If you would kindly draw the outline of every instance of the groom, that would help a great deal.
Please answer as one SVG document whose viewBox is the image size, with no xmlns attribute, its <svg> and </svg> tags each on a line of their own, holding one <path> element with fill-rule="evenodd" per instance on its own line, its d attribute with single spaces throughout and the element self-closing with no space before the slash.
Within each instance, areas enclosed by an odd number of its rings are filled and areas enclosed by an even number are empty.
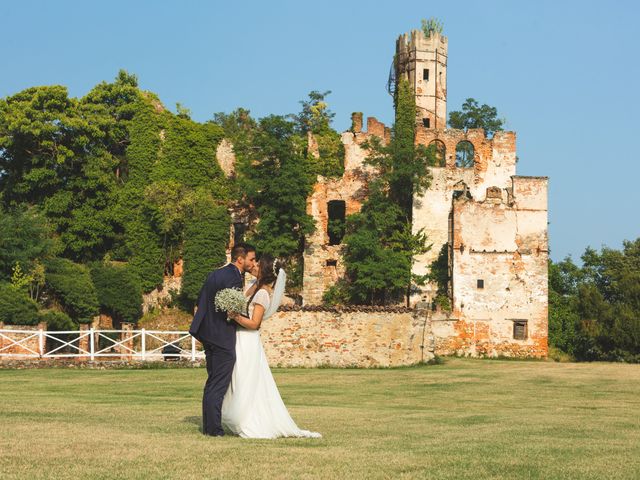
<svg viewBox="0 0 640 480">
<path fill-rule="evenodd" d="M 189 333 L 203 344 L 205 352 L 208 377 L 204 387 L 203 402 L 203 431 L 204 435 L 219 436 L 224 435 L 221 423 L 221 410 L 224 397 L 230 383 L 236 358 L 235 354 L 236 326 L 235 322 L 227 321 L 227 312 L 215 310 L 214 301 L 217 292 L 226 288 L 234 288 L 243 289 L 243 274 L 254 267 L 256 252 L 254 247 L 245 243 L 239 243 L 234 246 L 231 252 L 231 263 L 210 273 L 207 278 L 200 292 L 197 304 L 197 309 L 190 328 Z"/>
</svg>

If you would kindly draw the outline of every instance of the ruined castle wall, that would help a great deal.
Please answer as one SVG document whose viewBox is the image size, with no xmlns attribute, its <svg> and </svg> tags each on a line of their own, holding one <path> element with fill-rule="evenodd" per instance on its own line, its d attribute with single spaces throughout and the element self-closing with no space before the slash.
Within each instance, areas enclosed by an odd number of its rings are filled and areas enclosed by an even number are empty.
<svg viewBox="0 0 640 480">
<path fill-rule="evenodd" d="M 432 184 L 420 198 L 414 198 L 413 215 L 413 229 L 414 233 L 423 228 L 428 236 L 428 243 L 433 245 L 429 251 L 416 257 L 413 272 L 420 275 L 428 273 L 430 265 L 436 260 L 443 246 L 448 242 L 449 230 L 449 216 L 451 209 L 451 201 L 455 185 L 462 180 L 469 185 L 473 180 L 473 169 L 444 168 L 435 167 L 430 169 L 432 176 Z"/>
<path fill-rule="evenodd" d="M 515 132 L 498 132 L 489 140 L 482 129 L 472 129 L 467 131 L 451 129 L 445 130 L 437 130 L 418 127 L 416 133 L 416 144 L 428 146 L 434 141 L 441 142 L 445 149 L 445 167 L 431 167 L 432 185 L 423 195 L 414 197 L 413 218 L 413 229 L 414 233 L 423 228 L 428 233 L 429 243 L 433 245 L 429 252 L 417 257 L 414 266 L 414 273 L 422 275 L 428 271 L 432 262 L 437 258 L 444 244 L 448 243 L 449 217 L 453 192 L 460 187 L 460 182 L 464 182 L 474 199 L 484 200 L 487 187 L 494 186 L 501 188 L 511 187 L 512 183 L 511 176 L 515 175 Z M 456 146 L 463 141 L 469 141 L 474 147 L 474 166 L 470 168 L 456 167 Z M 492 224 L 486 224 L 487 229 L 493 229 Z"/>
<path fill-rule="evenodd" d="M 305 242 L 303 287 L 302 296 L 305 305 L 314 305 L 322 303 L 322 294 L 346 273 L 341 253 L 343 245 L 329 245 L 328 226 L 328 201 L 341 200 L 345 202 L 345 216 L 359 212 L 366 195 L 369 178 L 375 173 L 373 168 L 364 164 L 368 152 L 361 145 L 374 135 L 387 142 L 390 134 L 384 124 L 371 117 L 367 121 L 367 132 L 362 132 L 359 126 L 352 132 L 344 132 L 341 137 L 345 150 L 345 169 L 342 178 L 327 178 L 319 176 L 312 193 L 307 200 L 307 212 L 315 219 L 316 230 L 307 237 Z"/>
<path fill-rule="evenodd" d="M 217 162 L 220 166 L 226 176 L 228 177 L 232 176 L 235 172 L 236 157 L 233 149 L 233 145 L 227 138 L 222 139 L 217 148 L 216 153 L 216 158 Z"/>
<path fill-rule="evenodd" d="M 485 158 L 480 158 L 480 164 L 475 167 L 477 172 L 477 189 L 474 193 L 474 198 L 483 199 L 483 192 L 487 187 L 496 186 L 502 188 L 511 186 L 511 177 L 516 174 L 516 136 L 515 132 L 510 132 L 496 132 L 488 146 L 491 150 L 489 155 Z"/>
<path fill-rule="evenodd" d="M 483 203 L 462 197 L 453 201 L 453 274 L 452 278 L 453 310 L 448 319 L 433 323 L 433 332 L 436 339 L 436 353 L 444 354 L 459 353 L 475 355 L 547 356 L 548 279 L 547 264 L 548 258 L 546 216 L 546 178 L 513 177 L 513 203 L 506 203 L 504 198 L 509 192 L 493 189 Z M 526 339 L 514 339 L 514 325 L 515 321 L 526 321 Z"/>
<path fill-rule="evenodd" d="M 416 311 L 353 311 L 349 312 L 324 310 L 320 311 L 281 311 L 263 323 L 260 333 L 270 365 L 288 367 L 314 367 L 326 365 L 339 366 L 357 366 L 361 367 L 410 365 L 428 360 L 432 355 L 427 348 L 422 348 L 428 336 L 426 316 Z"/>
</svg>

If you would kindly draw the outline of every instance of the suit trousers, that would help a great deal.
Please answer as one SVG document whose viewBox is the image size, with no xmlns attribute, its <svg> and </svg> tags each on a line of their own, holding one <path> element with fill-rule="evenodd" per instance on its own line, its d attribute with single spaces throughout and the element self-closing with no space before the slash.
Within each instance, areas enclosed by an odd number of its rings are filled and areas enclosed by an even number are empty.
<svg viewBox="0 0 640 480">
<path fill-rule="evenodd" d="M 222 348 L 208 343 L 204 343 L 206 359 L 206 364 L 208 376 L 204 389 L 202 408 L 203 431 L 204 435 L 222 436 L 224 433 L 221 423 L 221 413 L 223 400 L 231 381 L 233 369 L 236 362 L 235 349 L 231 350 Z"/>
</svg>

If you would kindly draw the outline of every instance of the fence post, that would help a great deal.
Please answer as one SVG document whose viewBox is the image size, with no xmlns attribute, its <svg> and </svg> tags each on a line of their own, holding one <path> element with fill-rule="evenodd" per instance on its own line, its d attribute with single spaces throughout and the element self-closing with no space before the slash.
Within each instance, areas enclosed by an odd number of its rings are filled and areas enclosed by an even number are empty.
<svg viewBox="0 0 640 480">
<path fill-rule="evenodd" d="M 141 333 L 141 345 L 142 353 L 141 351 L 142 361 L 144 361 L 146 357 L 146 345 L 145 328 L 142 328 Z"/>
<path fill-rule="evenodd" d="M 41 326 L 38 331 L 39 350 L 39 354 L 41 358 L 44 354 L 44 338 L 43 329 Z"/>
<path fill-rule="evenodd" d="M 95 345 L 94 333 L 94 329 L 95 328 L 91 327 L 90 332 L 90 357 L 91 361 L 94 361 Z"/>
<path fill-rule="evenodd" d="M 87 359 L 86 353 L 89 349 L 89 345 L 90 341 L 88 337 L 89 335 L 89 325 L 85 323 L 79 324 L 79 336 L 77 348 L 78 348 L 78 355 L 77 359 L 79 362 Z"/>
<path fill-rule="evenodd" d="M 196 343 L 195 337 L 192 336 L 191 339 L 191 361 L 193 362 L 195 361 Z"/>
<path fill-rule="evenodd" d="M 134 355 L 134 342 L 132 337 L 133 335 L 133 324 L 128 322 L 121 322 L 121 333 L 120 337 L 121 345 L 120 350 L 121 354 L 121 358 L 129 360 L 133 359 Z"/>
</svg>

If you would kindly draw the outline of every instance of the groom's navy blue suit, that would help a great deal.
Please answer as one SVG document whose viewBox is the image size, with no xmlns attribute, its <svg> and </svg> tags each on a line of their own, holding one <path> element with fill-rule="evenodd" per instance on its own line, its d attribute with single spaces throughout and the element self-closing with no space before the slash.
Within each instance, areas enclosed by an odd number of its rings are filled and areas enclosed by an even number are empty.
<svg viewBox="0 0 640 480">
<path fill-rule="evenodd" d="M 242 288 L 243 280 L 239 270 L 234 264 L 229 264 L 209 274 L 199 294 L 196 313 L 194 317 L 189 331 L 191 335 L 203 343 L 205 351 L 208 376 L 204 389 L 203 400 L 203 433 L 209 435 L 224 435 L 221 423 L 221 409 L 224 396 L 229 386 L 236 358 L 235 352 L 236 330 L 236 323 L 227 321 L 227 314 L 223 311 L 215 311 L 214 300 L 217 292 L 226 288 Z"/>
</svg>

